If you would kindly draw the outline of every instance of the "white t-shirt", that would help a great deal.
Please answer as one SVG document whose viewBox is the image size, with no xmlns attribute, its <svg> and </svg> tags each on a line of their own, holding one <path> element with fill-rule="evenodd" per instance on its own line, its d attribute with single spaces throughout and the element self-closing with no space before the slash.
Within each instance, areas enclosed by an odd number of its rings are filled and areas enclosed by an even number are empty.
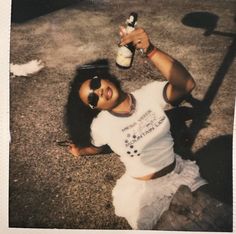
<svg viewBox="0 0 236 234">
<path fill-rule="evenodd" d="M 97 117 L 93 121 L 91 125 L 91 135 L 93 140 L 93 144 L 98 147 L 107 144 L 114 152 L 120 156 L 120 160 L 124 163 L 128 174 L 134 177 L 144 176 L 160 170 L 170 164 L 174 161 L 173 140 L 170 131 L 170 124 L 164 110 L 167 104 L 163 97 L 163 89 L 167 82 L 155 81 L 147 85 L 146 85 L 132 93 L 136 101 L 136 106 L 135 111 L 130 117 L 117 117 L 107 111 L 101 111 Z"/>
</svg>

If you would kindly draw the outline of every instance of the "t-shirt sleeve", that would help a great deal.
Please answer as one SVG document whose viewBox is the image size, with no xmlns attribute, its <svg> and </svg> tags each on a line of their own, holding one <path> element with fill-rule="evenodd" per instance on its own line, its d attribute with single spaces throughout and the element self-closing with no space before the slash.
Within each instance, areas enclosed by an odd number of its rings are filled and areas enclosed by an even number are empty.
<svg viewBox="0 0 236 234">
<path fill-rule="evenodd" d="M 169 104 L 166 95 L 166 90 L 168 83 L 168 81 L 155 81 L 151 83 L 150 83 L 143 87 L 143 91 L 145 92 L 147 97 L 148 97 L 150 102 L 155 104 L 155 105 L 157 104 L 162 108 L 164 109 Z"/>
<path fill-rule="evenodd" d="M 103 131 L 99 129 L 99 121 L 96 119 L 94 119 L 91 125 L 91 134 L 92 142 L 91 142 L 94 146 L 99 147 L 100 147 L 107 144 L 103 138 L 102 132 Z"/>
</svg>

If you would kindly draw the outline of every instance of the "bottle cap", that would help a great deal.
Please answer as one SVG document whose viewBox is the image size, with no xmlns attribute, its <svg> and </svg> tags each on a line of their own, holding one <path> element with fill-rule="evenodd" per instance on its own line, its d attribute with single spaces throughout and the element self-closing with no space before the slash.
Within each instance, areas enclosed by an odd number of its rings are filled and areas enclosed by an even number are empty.
<svg viewBox="0 0 236 234">
<path fill-rule="evenodd" d="M 129 27 L 130 26 L 134 27 L 136 24 L 138 18 L 138 14 L 135 12 L 131 12 L 133 13 L 130 13 L 129 17 L 126 21 L 126 23 Z"/>
</svg>

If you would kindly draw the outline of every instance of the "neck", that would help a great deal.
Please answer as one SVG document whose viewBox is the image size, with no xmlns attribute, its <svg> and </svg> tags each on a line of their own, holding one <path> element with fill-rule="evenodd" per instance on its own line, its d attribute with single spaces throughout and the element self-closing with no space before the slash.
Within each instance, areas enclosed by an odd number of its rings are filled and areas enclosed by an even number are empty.
<svg viewBox="0 0 236 234">
<path fill-rule="evenodd" d="M 135 107 L 135 102 L 132 97 L 131 94 L 125 93 L 124 93 L 122 101 L 115 107 L 111 110 L 110 109 L 110 113 L 115 114 L 113 115 L 124 116 L 122 115 L 126 116 L 130 116 L 133 112 Z"/>
</svg>

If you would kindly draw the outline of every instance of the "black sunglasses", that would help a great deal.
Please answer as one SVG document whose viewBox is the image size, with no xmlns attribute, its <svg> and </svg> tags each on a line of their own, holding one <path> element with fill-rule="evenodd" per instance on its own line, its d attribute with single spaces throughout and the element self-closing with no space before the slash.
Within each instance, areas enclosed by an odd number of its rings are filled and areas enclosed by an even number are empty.
<svg viewBox="0 0 236 234">
<path fill-rule="evenodd" d="M 101 87 L 101 80 L 98 76 L 94 76 L 91 80 L 90 83 L 89 88 L 90 86 L 90 92 L 88 96 L 88 103 L 91 108 L 94 109 L 97 105 L 99 98 L 99 97 L 94 91 L 99 88 Z"/>
</svg>

